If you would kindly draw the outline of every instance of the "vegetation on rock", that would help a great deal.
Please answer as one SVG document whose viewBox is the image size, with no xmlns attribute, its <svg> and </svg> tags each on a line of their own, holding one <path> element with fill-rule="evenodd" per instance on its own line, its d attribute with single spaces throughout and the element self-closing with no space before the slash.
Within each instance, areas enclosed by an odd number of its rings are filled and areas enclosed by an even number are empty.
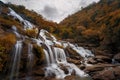
<svg viewBox="0 0 120 80">
<path fill-rule="evenodd" d="M 34 48 L 33 49 L 37 59 L 37 63 L 35 64 L 37 64 L 40 65 L 38 64 L 44 63 L 45 59 L 45 55 L 42 47 L 38 46 L 39 45 L 34 45 Z"/>
</svg>

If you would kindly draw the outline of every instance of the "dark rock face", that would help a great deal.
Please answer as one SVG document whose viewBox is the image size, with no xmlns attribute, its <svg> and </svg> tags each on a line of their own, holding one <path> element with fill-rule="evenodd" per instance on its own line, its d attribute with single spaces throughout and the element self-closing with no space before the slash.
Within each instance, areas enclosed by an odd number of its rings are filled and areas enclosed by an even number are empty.
<svg viewBox="0 0 120 80">
<path fill-rule="evenodd" d="M 89 74 L 90 74 L 90 75 L 93 79 L 94 80 L 119 80 L 120 78 L 120 65 L 104 64 L 105 63 L 101 64 L 95 65 L 87 67 L 86 67 L 85 71 Z"/>
<path fill-rule="evenodd" d="M 110 57 L 101 55 L 99 55 L 95 57 L 95 60 L 98 62 L 107 63 L 111 63 L 112 61 L 112 59 Z"/>
<path fill-rule="evenodd" d="M 120 63 L 120 53 L 119 53 L 115 55 L 114 58 L 114 59 Z"/>
<path fill-rule="evenodd" d="M 108 68 L 107 68 L 103 70 L 96 73 L 93 77 L 94 80 L 119 80 L 120 78 L 120 67 L 114 67 L 116 68 L 110 67 Z"/>
<path fill-rule="evenodd" d="M 89 64 L 97 64 L 98 63 L 95 59 L 97 58 L 89 58 L 88 61 Z"/>
<path fill-rule="evenodd" d="M 76 51 L 71 48 L 67 47 L 65 50 L 67 54 L 68 52 L 69 57 L 73 59 L 76 59 L 79 60 L 77 59 L 81 60 L 82 58 Z"/>
</svg>

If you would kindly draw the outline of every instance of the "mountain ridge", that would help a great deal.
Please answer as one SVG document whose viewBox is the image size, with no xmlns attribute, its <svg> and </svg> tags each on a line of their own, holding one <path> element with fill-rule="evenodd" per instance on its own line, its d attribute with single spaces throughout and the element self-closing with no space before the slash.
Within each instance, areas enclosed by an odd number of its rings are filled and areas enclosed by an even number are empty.
<svg viewBox="0 0 120 80">
<path fill-rule="evenodd" d="M 116 0 L 105 0 L 107 1 L 102 0 L 98 3 L 91 4 L 91 5 L 72 15 L 67 18 L 60 23 L 61 26 L 66 26 L 66 28 L 76 30 L 76 34 L 75 32 L 71 33 L 74 35 L 75 33 L 76 37 L 77 38 L 73 38 L 79 42 L 83 42 L 82 39 L 86 42 L 93 43 L 97 44 L 98 42 L 98 47 L 100 47 L 100 46 L 104 49 L 105 47 L 109 49 L 110 51 L 112 48 L 113 52 L 113 53 L 118 50 L 119 53 L 119 51 L 118 47 L 120 47 L 119 42 L 118 43 L 119 37 L 120 35 L 118 35 L 119 33 L 120 27 L 119 29 L 120 23 L 119 25 L 120 19 L 119 15 L 120 9 L 120 1 Z M 68 35 L 68 38 L 71 38 L 71 35 Z"/>
</svg>

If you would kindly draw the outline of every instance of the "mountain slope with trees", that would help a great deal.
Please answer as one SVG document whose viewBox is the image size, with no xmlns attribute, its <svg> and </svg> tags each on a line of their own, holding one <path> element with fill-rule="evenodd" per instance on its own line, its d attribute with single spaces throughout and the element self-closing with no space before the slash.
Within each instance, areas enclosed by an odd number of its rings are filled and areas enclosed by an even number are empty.
<svg viewBox="0 0 120 80">
<path fill-rule="evenodd" d="M 86 43 L 90 43 L 94 44 L 98 47 L 104 50 L 105 49 L 109 50 L 112 53 L 116 53 L 120 51 L 120 41 L 119 43 L 120 37 L 120 5 L 120 1 L 118 0 L 100 0 L 100 2 L 96 3 L 94 3 L 85 8 L 84 8 L 80 11 L 72 15 L 71 15 L 60 23 L 61 26 L 65 26 L 67 30 L 68 29 L 72 29 L 73 30 L 72 34 L 71 32 L 68 32 L 67 38 L 74 38 L 74 40 L 81 43 L 81 42 Z"/>
<path fill-rule="evenodd" d="M 35 78 L 32 80 L 57 80 L 55 74 L 56 76 L 55 72 L 64 71 L 65 74 L 71 73 L 71 76 L 69 76 L 65 77 L 65 80 L 91 80 L 91 78 L 94 80 L 119 80 L 120 78 L 120 41 L 119 43 L 120 37 L 120 2 L 119 0 L 102 0 L 98 3 L 94 3 L 85 8 L 84 8 L 80 11 L 70 16 L 64 20 L 59 24 L 57 24 L 51 21 L 48 21 L 42 18 L 42 16 L 37 14 L 36 12 L 27 10 L 24 6 L 19 6 L 11 4 L 5 4 L 0 1 L 0 79 L 3 80 L 9 80 L 8 78 L 12 75 L 12 76 L 11 80 L 12 80 L 18 77 L 21 80 L 29 79 L 29 77 Z M 78 68 L 76 71 L 80 69 L 91 76 L 82 79 L 74 74 L 77 74 L 74 70 L 71 72 L 71 68 L 75 68 L 74 67 L 73 65 L 70 69 L 69 64 L 65 66 L 58 61 L 66 61 L 66 59 L 68 63 L 72 63 L 76 65 Z M 58 60 L 54 63 L 58 62 L 62 65 L 57 64 L 56 67 L 50 68 L 47 70 L 50 75 L 49 74 L 47 78 L 45 75 L 46 67 L 46 56 L 47 53 L 50 58 L 47 60 L 49 64 L 50 63 L 51 63 L 53 58 Z M 17 64 L 12 66 L 13 61 L 10 59 L 16 59 L 15 61 Z M 15 58 L 14 53 L 19 55 Z M 55 58 L 49 56 L 53 54 Z M 53 36 L 57 36 L 58 40 Z M 63 72 L 59 74 L 63 76 Z M 58 67 L 60 69 L 62 69 L 57 71 Z M 49 73 L 49 69 L 51 69 L 50 73 Z M 52 74 L 51 70 L 54 70 Z M 31 62 L 29 63 L 28 58 Z M 23 48 L 21 51 L 21 46 Z M 45 54 L 46 50 L 48 52 Z M 17 70 L 16 70 L 12 68 L 16 68 Z M 17 67 L 20 70 L 18 71 Z M 21 56 L 19 53 L 21 52 Z M 49 66 L 48 67 L 52 65 L 47 65 Z M 15 72 L 14 74 L 11 73 Z M 19 73 L 19 76 L 17 76 L 18 74 Z M 85 54 L 88 53 L 90 54 Z M 67 69 L 69 68 L 70 70 Z M 80 72 L 79 70 L 78 73 Z"/>
</svg>

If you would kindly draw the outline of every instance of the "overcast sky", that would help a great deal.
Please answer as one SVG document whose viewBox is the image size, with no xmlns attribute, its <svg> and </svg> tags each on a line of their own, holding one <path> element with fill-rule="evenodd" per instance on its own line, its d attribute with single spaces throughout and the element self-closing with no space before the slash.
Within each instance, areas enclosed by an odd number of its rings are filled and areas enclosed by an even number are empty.
<svg viewBox="0 0 120 80">
<path fill-rule="evenodd" d="M 81 7 L 84 7 L 94 2 L 98 2 L 100 0 L 3 0 L 1 1 L 8 2 L 8 1 L 15 4 L 22 5 L 26 6 L 26 8 L 31 10 L 31 9 L 37 12 L 43 16 L 45 18 L 49 20 L 56 21 L 54 22 L 59 22 L 63 20 L 63 19 L 69 15 L 74 13 L 78 11 L 78 9 L 79 11 Z"/>
</svg>

